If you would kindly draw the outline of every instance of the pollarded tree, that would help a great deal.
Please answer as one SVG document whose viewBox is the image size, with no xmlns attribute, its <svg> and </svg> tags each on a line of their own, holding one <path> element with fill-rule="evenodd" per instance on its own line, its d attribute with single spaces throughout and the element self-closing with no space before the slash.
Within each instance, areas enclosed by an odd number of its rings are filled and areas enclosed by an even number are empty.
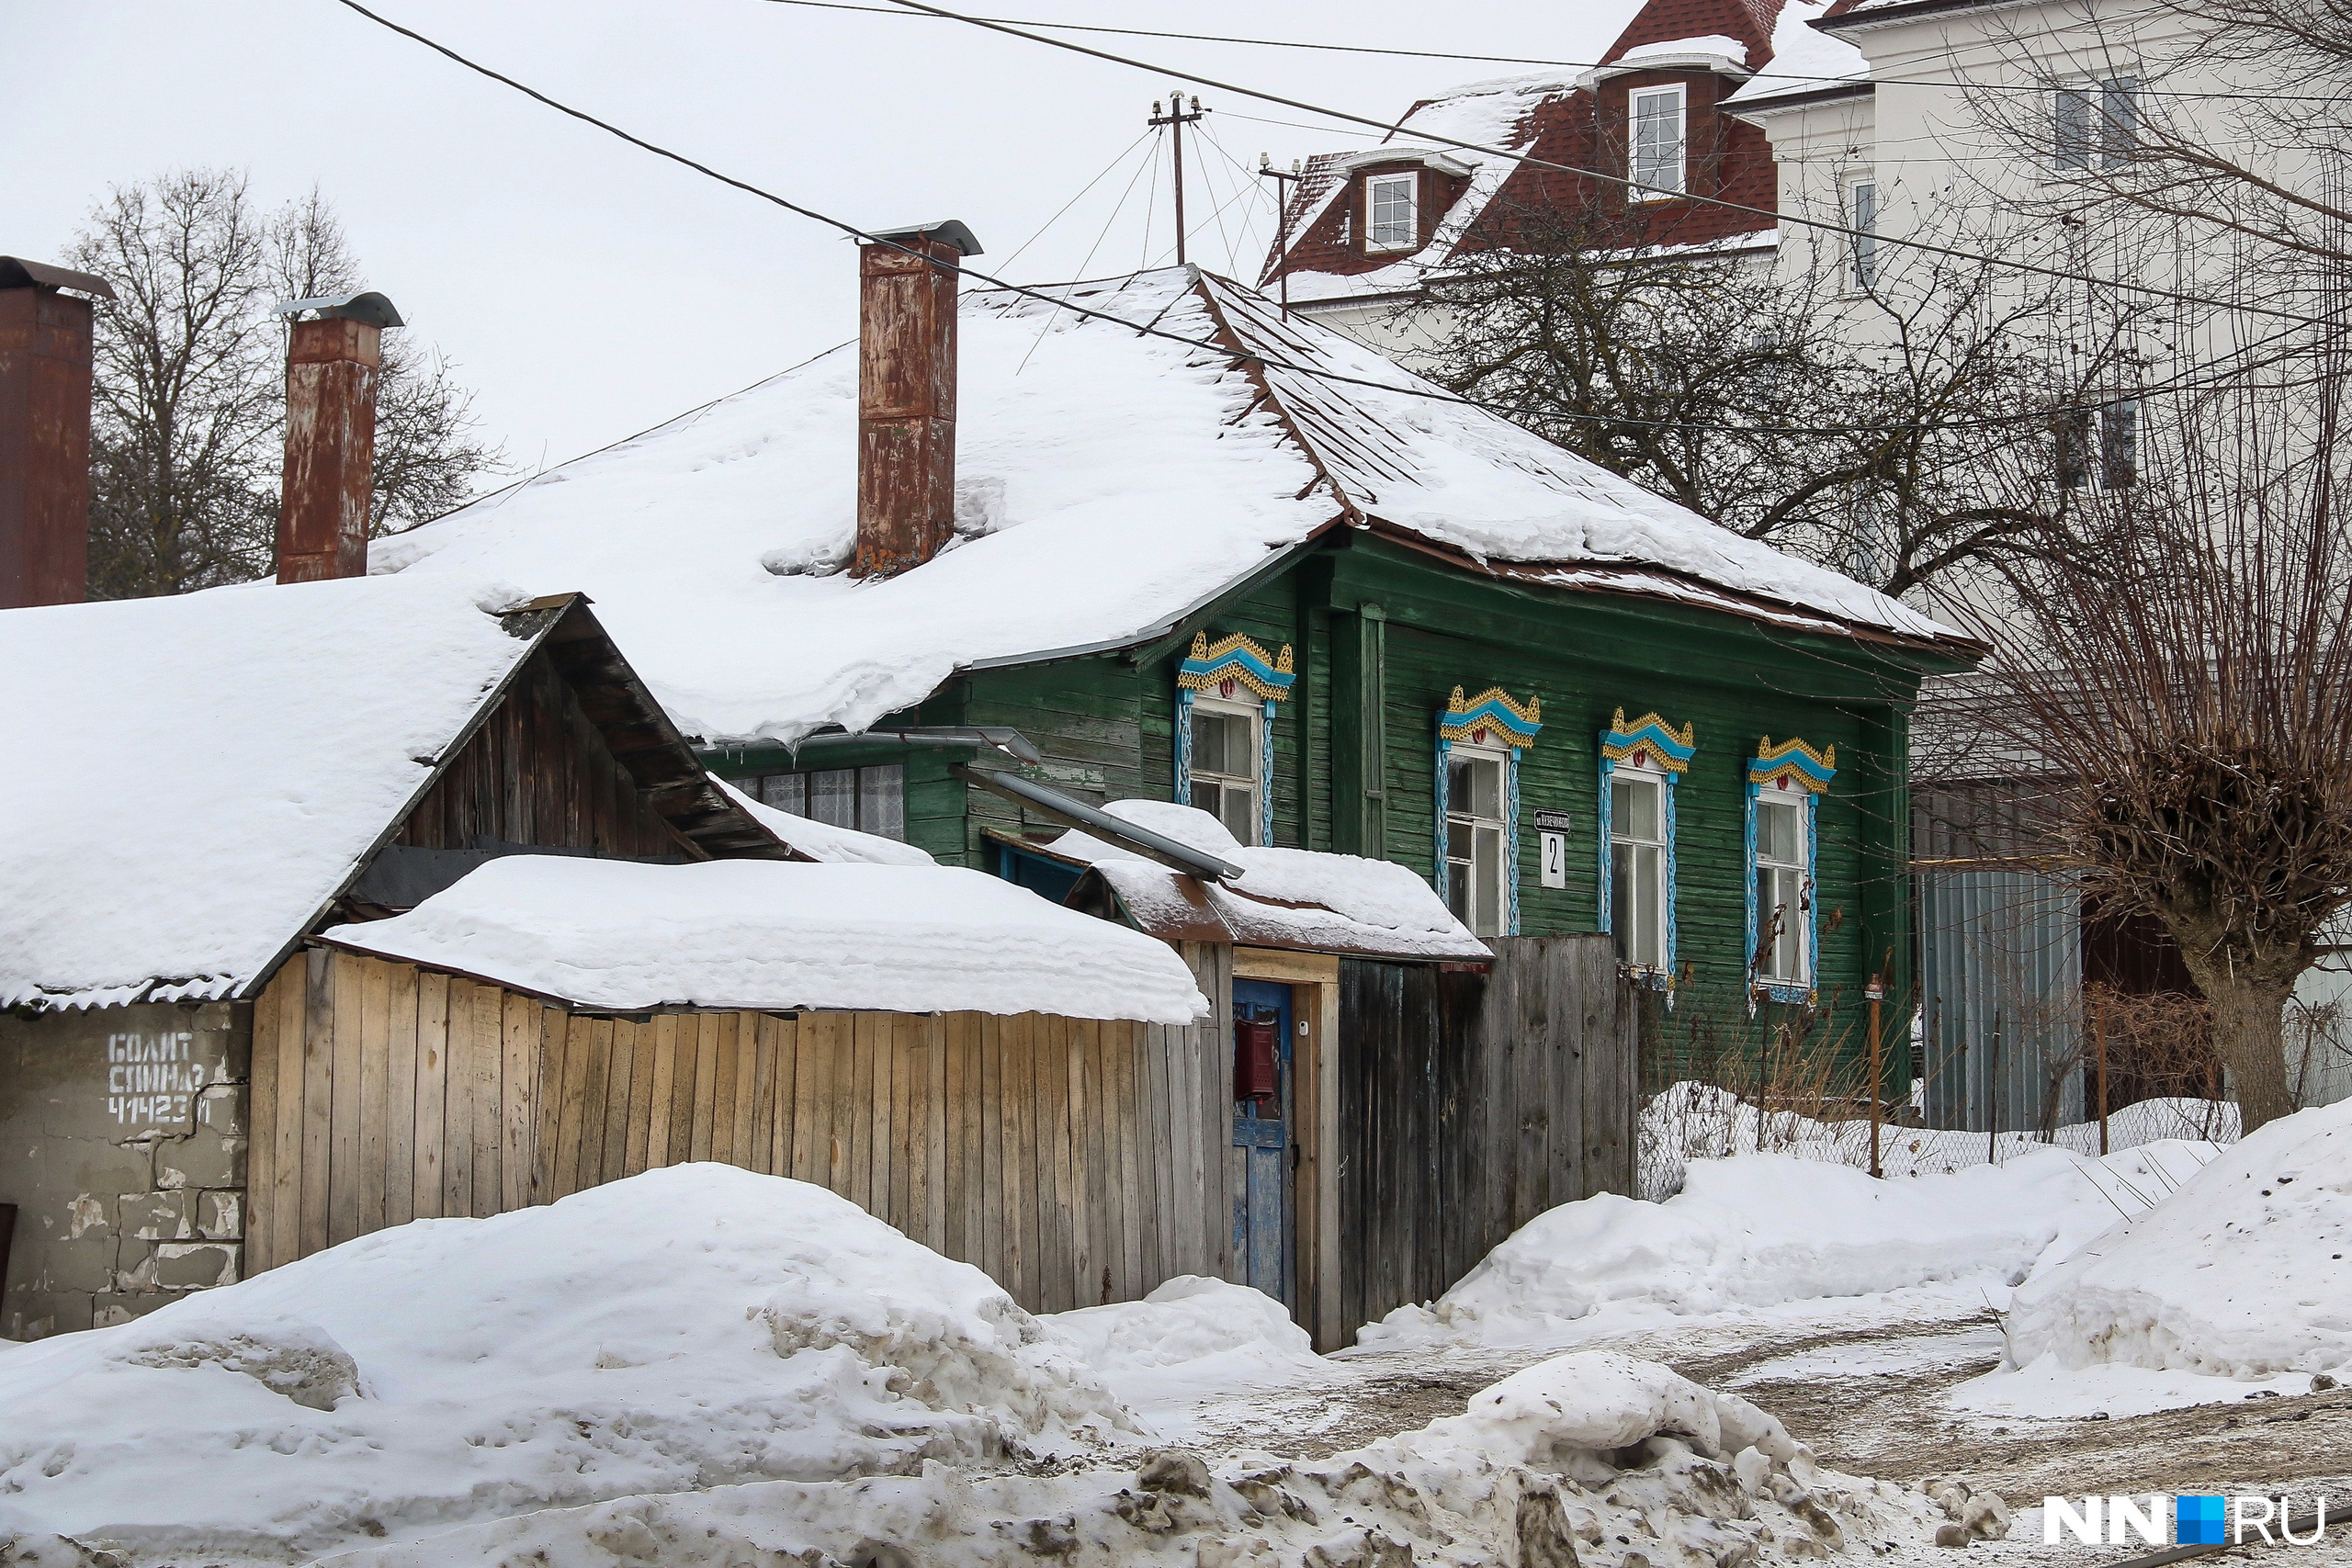
<svg viewBox="0 0 2352 1568">
<path fill-rule="evenodd" d="M 2072 524 L 2090 549 L 2048 552 L 2002 615 L 1983 616 L 1999 649 L 1988 722 L 2019 754 L 2040 759 L 2048 830 L 2098 894 L 2154 915 L 2170 932 L 2211 1010 L 2215 1043 L 2232 1077 L 2246 1130 L 2292 1111 L 2281 1043 L 2282 1015 L 2331 919 L 2352 902 L 2352 516 L 2346 513 L 2342 367 L 2321 359 L 2303 375 L 2160 402 L 2132 483 L 2091 496 Z"/>
</svg>

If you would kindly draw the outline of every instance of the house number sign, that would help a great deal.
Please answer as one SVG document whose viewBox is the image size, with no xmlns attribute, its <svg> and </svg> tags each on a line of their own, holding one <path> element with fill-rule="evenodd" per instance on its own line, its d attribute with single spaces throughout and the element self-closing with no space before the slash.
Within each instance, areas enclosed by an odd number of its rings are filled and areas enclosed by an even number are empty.
<svg viewBox="0 0 2352 1568">
<path fill-rule="evenodd" d="M 1566 888 L 1567 885 L 1568 838 L 1572 820 L 1567 812 L 1538 809 L 1533 815 L 1539 837 L 1541 886 L 1546 888 Z"/>
</svg>

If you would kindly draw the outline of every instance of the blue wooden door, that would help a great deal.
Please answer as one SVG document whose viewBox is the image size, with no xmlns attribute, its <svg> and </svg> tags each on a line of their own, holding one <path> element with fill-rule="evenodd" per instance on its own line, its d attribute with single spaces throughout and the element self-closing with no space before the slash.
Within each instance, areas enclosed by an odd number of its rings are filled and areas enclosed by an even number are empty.
<svg viewBox="0 0 2352 1568">
<path fill-rule="evenodd" d="M 1235 1074 L 1233 1144 L 1240 1153 L 1242 1171 L 1234 1197 L 1234 1257 L 1241 1280 L 1290 1305 L 1295 1304 L 1292 1280 L 1292 1045 L 1295 1032 L 1291 987 L 1255 980 L 1234 982 Z"/>
</svg>

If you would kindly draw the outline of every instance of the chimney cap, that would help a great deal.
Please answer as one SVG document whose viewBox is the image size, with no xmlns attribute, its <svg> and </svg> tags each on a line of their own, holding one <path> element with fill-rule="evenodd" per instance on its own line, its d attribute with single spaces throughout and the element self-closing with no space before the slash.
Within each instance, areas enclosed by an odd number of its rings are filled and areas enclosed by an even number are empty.
<svg viewBox="0 0 2352 1568">
<path fill-rule="evenodd" d="M 368 290 L 340 297 L 325 297 L 278 302 L 273 311 L 279 316 L 297 316 L 306 310 L 317 310 L 322 317 L 346 319 L 382 329 L 401 327 L 405 323 L 390 299 L 379 291 Z"/>
<path fill-rule="evenodd" d="M 115 290 L 103 279 L 87 274 L 11 256 L 0 255 L 0 289 L 40 288 L 53 289 L 71 289 L 109 300 L 116 299 Z"/>
<path fill-rule="evenodd" d="M 967 257 L 984 254 L 979 243 L 967 226 L 960 220 L 947 220 L 933 222 L 902 226 L 875 231 L 867 238 L 878 241 L 899 242 L 928 239 L 942 242 L 956 247 L 961 255 Z"/>
</svg>

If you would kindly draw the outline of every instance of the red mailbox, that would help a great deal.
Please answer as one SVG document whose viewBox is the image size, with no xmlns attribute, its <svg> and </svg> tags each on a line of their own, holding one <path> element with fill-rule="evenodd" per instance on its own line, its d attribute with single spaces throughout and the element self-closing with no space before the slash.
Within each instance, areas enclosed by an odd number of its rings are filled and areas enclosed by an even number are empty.
<svg viewBox="0 0 2352 1568">
<path fill-rule="evenodd" d="M 1236 1101 L 1251 1101 L 1262 1106 L 1275 1105 L 1279 1100 L 1277 1024 L 1272 1021 L 1238 1020 L 1235 1024 L 1234 1096 Z"/>
</svg>

